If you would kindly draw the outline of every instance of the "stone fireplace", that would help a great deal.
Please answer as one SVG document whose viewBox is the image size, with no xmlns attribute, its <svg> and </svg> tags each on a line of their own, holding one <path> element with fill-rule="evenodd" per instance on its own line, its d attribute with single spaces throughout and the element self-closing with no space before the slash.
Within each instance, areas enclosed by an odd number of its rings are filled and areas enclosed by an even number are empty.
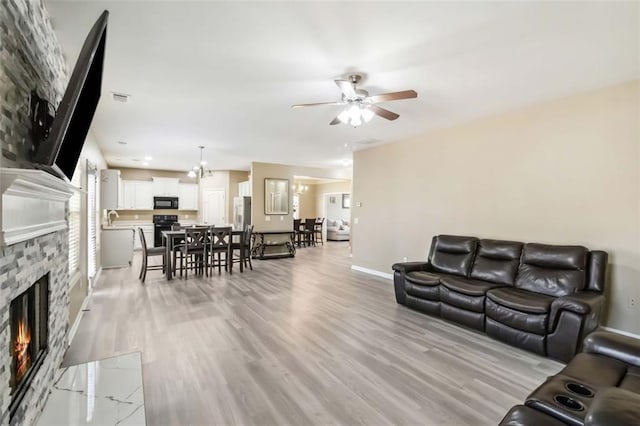
<svg viewBox="0 0 640 426">
<path fill-rule="evenodd" d="M 68 343 L 69 299 L 67 200 L 73 193 L 73 189 L 69 184 L 42 171 L 20 169 L 0 168 L 0 192 L 2 196 L 0 215 L 0 345 L 3 349 L 0 353 L 0 424 L 34 424 L 43 407 L 53 383 L 54 373 L 60 365 Z"/>
</svg>

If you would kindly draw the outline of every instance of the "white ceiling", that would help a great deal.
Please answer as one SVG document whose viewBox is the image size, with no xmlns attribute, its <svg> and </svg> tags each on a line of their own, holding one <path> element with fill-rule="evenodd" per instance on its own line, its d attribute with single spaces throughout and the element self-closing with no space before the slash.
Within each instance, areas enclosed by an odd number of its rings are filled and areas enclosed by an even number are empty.
<svg viewBox="0 0 640 426">
<path fill-rule="evenodd" d="M 274 162 L 310 166 L 340 166 L 353 150 L 368 146 L 357 142 L 386 143 L 483 116 L 640 77 L 640 2 L 621 3 L 389 2 L 295 2 L 281 3 L 213 2 L 89 1 L 75 2 L 48 0 L 47 5 L 60 41 L 72 67 L 89 28 L 104 8 L 110 11 L 103 93 L 92 129 L 110 166 L 140 166 L 131 159 L 153 156 L 150 166 L 155 169 L 187 170 L 199 160 L 198 144 L 206 146 L 205 157 L 213 169 L 248 169 L 251 161 Z M 332 79 L 346 76 L 352 70 L 367 75 L 362 86 L 372 94 L 414 88 L 419 94 L 418 99 L 393 102 L 382 105 L 402 115 L 393 123 L 377 117 L 359 128 L 327 125 L 341 110 L 334 106 L 291 110 L 291 104 L 338 100 L 340 94 Z M 113 102 L 110 91 L 132 94 L 129 104 Z"/>
</svg>

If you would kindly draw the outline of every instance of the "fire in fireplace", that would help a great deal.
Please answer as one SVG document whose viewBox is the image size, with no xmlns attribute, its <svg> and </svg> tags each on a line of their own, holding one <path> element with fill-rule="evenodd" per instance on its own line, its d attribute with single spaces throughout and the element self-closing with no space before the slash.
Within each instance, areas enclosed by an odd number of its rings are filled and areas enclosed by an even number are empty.
<svg viewBox="0 0 640 426">
<path fill-rule="evenodd" d="M 11 343 L 9 349 L 11 353 L 11 393 L 10 416 L 14 413 L 27 390 L 31 381 L 46 355 L 48 338 L 49 293 L 48 289 L 49 275 L 47 274 L 41 278 L 17 297 L 11 301 L 10 310 Z"/>
</svg>

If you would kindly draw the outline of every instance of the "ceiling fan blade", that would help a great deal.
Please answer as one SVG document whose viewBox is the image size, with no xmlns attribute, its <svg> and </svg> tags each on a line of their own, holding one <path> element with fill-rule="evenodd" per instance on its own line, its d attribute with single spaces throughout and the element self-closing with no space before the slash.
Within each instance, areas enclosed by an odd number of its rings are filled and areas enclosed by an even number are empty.
<svg viewBox="0 0 640 426">
<path fill-rule="evenodd" d="M 377 115 L 388 120 L 393 120 L 398 119 L 399 115 L 386 109 L 379 107 L 375 105 L 372 105 L 368 108 Z"/>
<path fill-rule="evenodd" d="M 346 104 L 343 102 L 321 102 L 319 103 L 314 103 L 300 104 L 292 105 L 291 108 L 300 108 L 313 106 L 326 105 L 342 105 Z"/>
<path fill-rule="evenodd" d="M 413 90 L 407 90 L 403 91 L 395 92 L 369 96 L 367 99 L 374 103 L 388 101 L 392 101 L 396 100 L 416 98 L 418 94 Z"/>
<path fill-rule="evenodd" d="M 341 123 L 341 122 L 338 117 L 335 118 L 328 124 L 332 125 L 336 125 Z"/>
<path fill-rule="evenodd" d="M 353 99 L 357 97 L 357 95 L 354 89 L 353 84 L 351 81 L 343 80 L 334 80 L 342 92 L 346 99 Z"/>
</svg>

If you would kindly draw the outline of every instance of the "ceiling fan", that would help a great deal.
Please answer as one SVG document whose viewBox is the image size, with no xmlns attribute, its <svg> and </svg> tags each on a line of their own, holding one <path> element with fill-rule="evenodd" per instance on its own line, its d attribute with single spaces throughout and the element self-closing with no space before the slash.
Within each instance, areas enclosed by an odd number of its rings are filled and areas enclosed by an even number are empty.
<svg viewBox="0 0 640 426">
<path fill-rule="evenodd" d="M 347 107 L 335 118 L 328 124 L 335 125 L 340 123 L 349 124 L 355 127 L 371 120 L 375 114 L 388 120 L 396 120 L 400 115 L 376 105 L 377 103 L 382 102 L 406 99 L 416 98 L 418 93 L 413 90 L 409 90 L 373 95 L 370 96 L 366 90 L 356 88 L 357 84 L 362 80 L 362 75 L 354 74 L 348 77 L 348 80 L 335 80 L 342 93 L 340 101 L 334 102 L 324 102 L 292 105 L 292 108 L 298 108 L 322 105 L 347 105 Z"/>
</svg>

